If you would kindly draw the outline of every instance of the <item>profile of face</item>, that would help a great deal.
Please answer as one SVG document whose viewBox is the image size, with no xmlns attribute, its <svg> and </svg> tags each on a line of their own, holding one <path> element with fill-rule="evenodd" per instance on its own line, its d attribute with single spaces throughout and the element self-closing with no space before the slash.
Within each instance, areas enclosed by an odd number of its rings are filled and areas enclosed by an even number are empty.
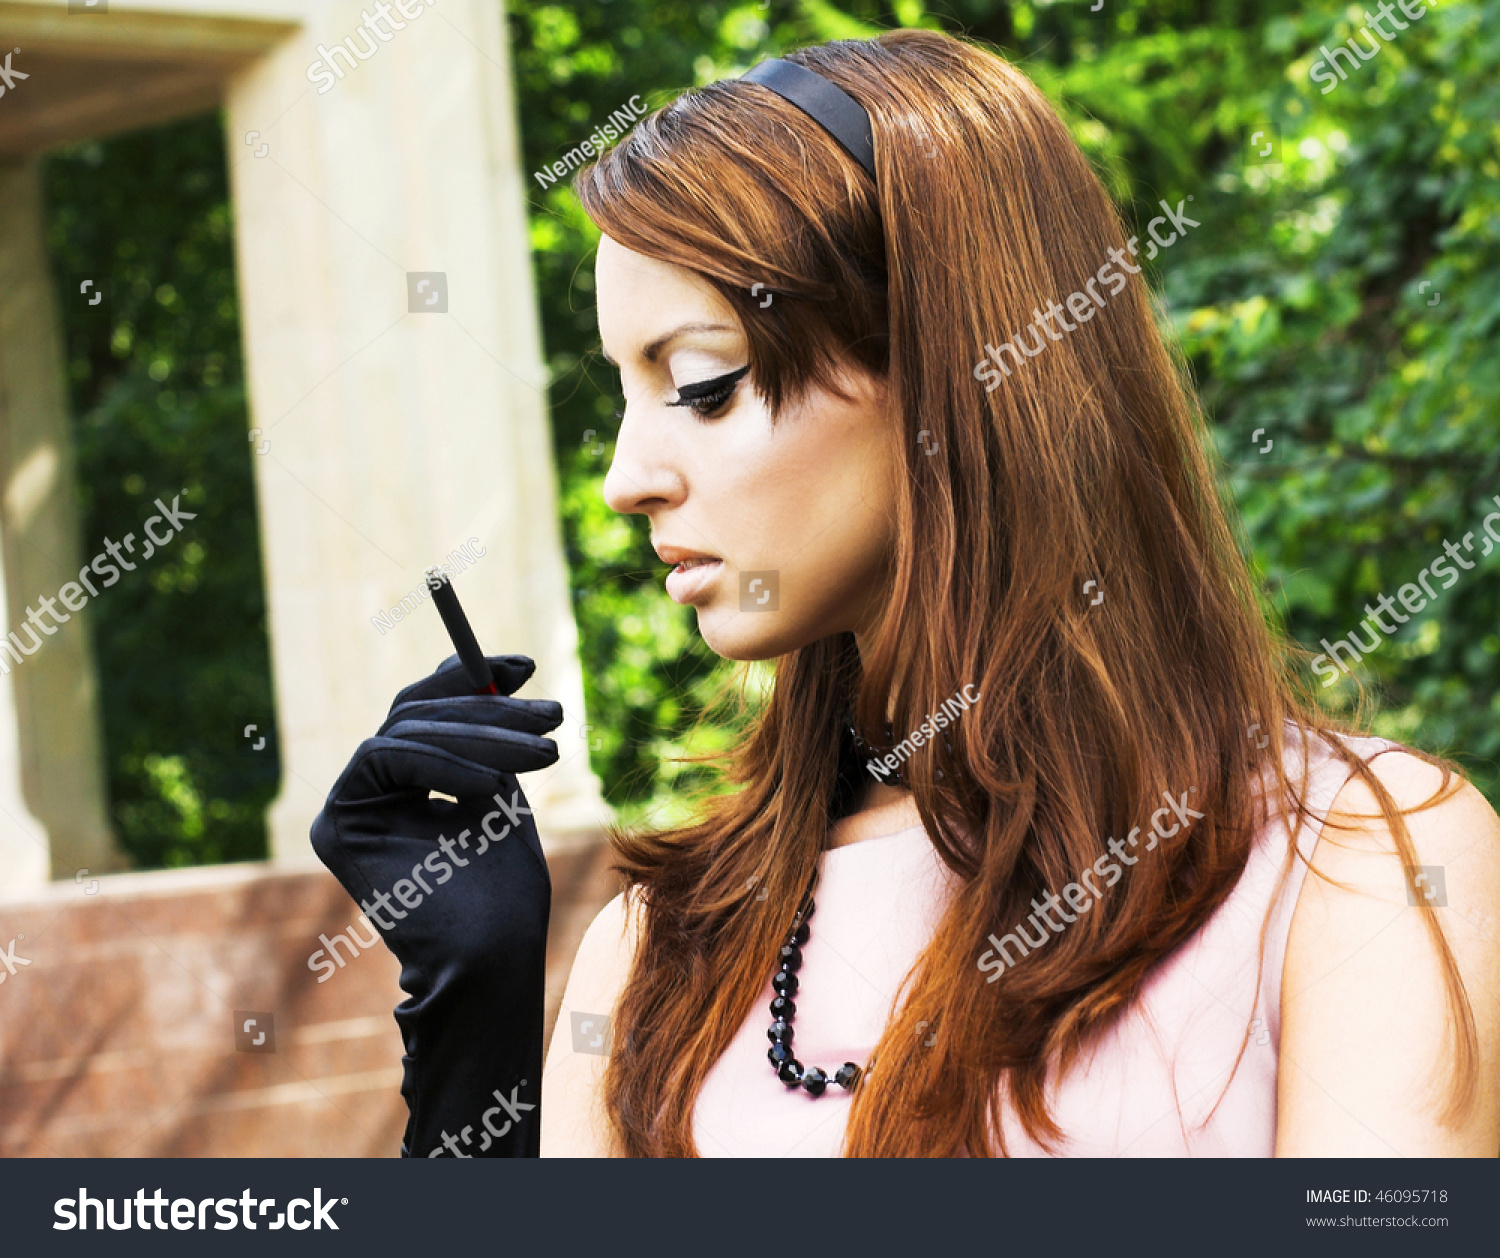
<svg viewBox="0 0 1500 1258">
<path fill-rule="evenodd" d="M 599 329 L 605 357 L 619 368 L 625 406 L 603 495 L 613 511 L 647 515 L 657 556 L 672 566 L 665 585 L 673 600 L 694 607 L 703 639 L 717 655 L 734 660 L 768 659 L 839 632 L 869 633 L 880 623 L 895 535 L 896 438 L 883 381 L 848 365 L 840 375 L 840 396 L 814 385 L 774 418 L 747 376 L 748 346 L 737 315 L 710 284 L 684 267 L 643 256 L 605 235 L 600 241 L 595 272 Z"/>
</svg>

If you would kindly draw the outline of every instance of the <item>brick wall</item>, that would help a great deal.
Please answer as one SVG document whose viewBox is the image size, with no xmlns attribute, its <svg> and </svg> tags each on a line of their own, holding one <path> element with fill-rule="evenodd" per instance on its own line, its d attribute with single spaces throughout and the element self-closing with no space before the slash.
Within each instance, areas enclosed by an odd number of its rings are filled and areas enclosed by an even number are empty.
<svg viewBox="0 0 1500 1258">
<path fill-rule="evenodd" d="M 407 1112 L 399 1094 L 401 1039 L 390 1010 L 401 1000 L 399 965 L 381 943 L 359 953 L 321 983 L 307 961 L 325 935 L 347 932 L 360 910 L 325 869 L 248 864 L 189 870 L 136 873 L 55 885 L 25 901 L 0 902 L 0 952 L 14 940 L 15 973 L 0 973 L 0 1156 L 383 1157 L 397 1153 Z M 552 856 L 553 904 L 547 980 L 549 1034 L 577 943 L 592 916 L 618 889 L 603 843 Z M 275 1052 L 254 1051 L 265 1020 L 243 1031 L 245 1019 L 270 1013 Z"/>
</svg>

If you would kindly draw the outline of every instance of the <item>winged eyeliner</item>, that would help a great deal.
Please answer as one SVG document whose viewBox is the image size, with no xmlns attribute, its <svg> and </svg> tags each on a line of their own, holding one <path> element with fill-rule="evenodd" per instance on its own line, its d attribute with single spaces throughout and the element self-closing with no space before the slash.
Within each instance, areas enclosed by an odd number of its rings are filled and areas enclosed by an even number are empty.
<svg viewBox="0 0 1500 1258">
<path fill-rule="evenodd" d="M 748 364 L 743 367 L 727 374 L 707 380 L 685 385 L 679 388 L 677 398 L 666 404 L 671 405 L 682 405 L 711 396 L 734 386 L 747 374 L 750 368 Z"/>
</svg>

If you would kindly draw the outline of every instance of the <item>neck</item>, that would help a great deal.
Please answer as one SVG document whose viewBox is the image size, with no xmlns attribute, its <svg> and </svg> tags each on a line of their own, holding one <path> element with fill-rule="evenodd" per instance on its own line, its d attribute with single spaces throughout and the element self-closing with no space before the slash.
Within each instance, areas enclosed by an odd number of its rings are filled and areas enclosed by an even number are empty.
<svg viewBox="0 0 1500 1258">
<path fill-rule="evenodd" d="M 852 811 L 830 827 L 826 847 L 834 848 L 895 833 L 921 823 L 912 793 L 908 790 L 877 782 L 871 779 L 861 789 Z"/>
</svg>

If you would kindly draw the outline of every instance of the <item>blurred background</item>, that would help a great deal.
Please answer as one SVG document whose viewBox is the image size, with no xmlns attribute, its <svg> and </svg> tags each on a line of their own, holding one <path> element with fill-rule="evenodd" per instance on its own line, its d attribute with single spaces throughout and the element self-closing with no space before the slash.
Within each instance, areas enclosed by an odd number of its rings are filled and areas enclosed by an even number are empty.
<svg viewBox="0 0 1500 1258">
<path fill-rule="evenodd" d="M 1369 25 L 1360 5 L 1262 0 L 901 3 L 443 0 L 366 28 L 357 2 L 0 3 L 0 54 L 11 51 L 0 107 L 0 343 L 6 628 L 175 496 L 195 518 L 34 653 L 0 654 L 0 800 L 10 837 L 0 849 L 0 941 L 31 962 L 0 976 L 0 1154 L 392 1155 L 403 1127 L 394 963 L 379 947 L 319 976 L 308 960 L 359 913 L 306 850 L 305 828 L 342 765 L 396 692 L 449 652 L 436 617 L 415 599 L 423 569 L 471 545 L 456 583 L 485 646 L 537 657 L 536 693 L 564 701 L 563 762 L 531 795 L 555 875 L 549 1009 L 555 1009 L 579 933 L 614 888 L 600 836 L 606 819 L 670 818 L 702 770 L 677 760 L 734 739 L 734 718 L 713 707 L 725 667 L 697 639 L 692 612 L 665 597 L 643 519 L 614 517 L 600 496 L 619 397 L 593 325 L 592 228 L 550 167 L 638 97 L 652 106 L 795 45 L 916 25 L 990 41 L 1049 93 L 1142 239 L 1162 200 L 1199 222 L 1145 265 L 1164 327 L 1190 364 L 1268 613 L 1308 646 L 1339 638 L 1466 533 L 1475 566 L 1362 660 L 1380 734 L 1455 757 L 1500 804 L 1500 560 L 1479 555 L 1500 471 L 1500 5 L 1447 3 Z M 275 1027 L 274 1052 L 242 1043 L 250 1014 Z M 1344 677 L 1320 692 L 1333 711 L 1354 698 Z"/>
</svg>

